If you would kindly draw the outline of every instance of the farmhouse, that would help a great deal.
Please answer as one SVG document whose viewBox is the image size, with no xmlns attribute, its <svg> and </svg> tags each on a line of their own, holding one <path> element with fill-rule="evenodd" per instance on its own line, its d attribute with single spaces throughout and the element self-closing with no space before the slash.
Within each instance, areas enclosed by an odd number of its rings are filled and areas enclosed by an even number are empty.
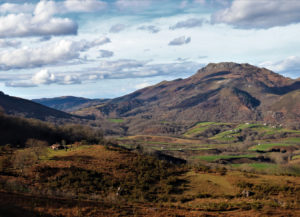
<svg viewBox="0 0 300 217">
<path fill-rule="evenodd" d="M 64 148 L 65 147 L 60 144 L 53 144 L 51 147 L 51 149 L 55 150 L 59 150 L 64 149 Z"/>
</svg>

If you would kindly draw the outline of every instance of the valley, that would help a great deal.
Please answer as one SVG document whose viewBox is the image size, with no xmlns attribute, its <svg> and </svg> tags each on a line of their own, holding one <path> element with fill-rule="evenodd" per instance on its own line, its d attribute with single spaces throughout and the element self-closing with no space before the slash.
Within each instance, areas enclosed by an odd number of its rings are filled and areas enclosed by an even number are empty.
<svg viewBox="0 0 300 217">
<path fill-rule="evenodd" d="M 123 97 L 105 100 L 93 100 L 77 97 L 63 97 L 30 101 L 0 93 L 0 130 L 1 134 L 0 163 L 0 216 L 50 216 L 218 216 L 300 216 L 300 160 L 299 89 L 299 81 L 284 77 L 264 68 L 259 68 L 248 64 L 221 63 L 208 65 L 189 78 L 162 82 L 156 85 L 144 88 Z"/>
<path fill-rule="evenodd" d="M 292 171 L 299 170 L 297 158 L 300 152 L 300 130 L 292 130 L 277 126 L 269 126 L 265 124 L 254 124 L 246 123 L 242 124 L 232 123 L 202 122 L 192 127 L 180 136 L 173 137 L 163 136 L 140 135 L 117 138 L 117 140 L 120 145 L 127 148 L 136 149 L 138 147 L 150 153 L 156 151 L 176 157 L 181 158 L 192 164 L 200 164 L 217 167 L 222 165 L 231 170 L 242 170 L 262 173 L 281 174 L 287 174 Z M 299 171 L 294 174 L 298 174 Z"/>
<path fill-rule="evenodd" d="M 300 0 L 77 0 L 1 0 L 0 5 L 0 217 L 300 217 Z"/>
</svg>

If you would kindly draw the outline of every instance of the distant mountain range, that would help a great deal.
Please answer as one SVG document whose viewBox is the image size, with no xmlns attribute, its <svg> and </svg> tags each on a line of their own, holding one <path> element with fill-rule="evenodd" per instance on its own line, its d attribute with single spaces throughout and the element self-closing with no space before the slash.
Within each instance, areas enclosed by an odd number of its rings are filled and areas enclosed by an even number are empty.
<svg viewBox="0 0 300 217">
<path fill-rule="evenodd" d="M 201 69 L 195 74 L 188 78 L 161 82 L 155 85 L 138 90 L 130 94 L 110 100 L 100 99 L 89 99 L 69 96 L 65 97 L 38 99 L 31 101 L 9 96 L 2 93 L 0 95 L 0 105 L 6 113 L 45 120 L 60 118 L 68 119 L 76 117 L 62 111 L 71 112 L 75 115 L 86 116 L 93 116 L 103 122 L 115 119 L 122 119 L 122 122 L 118 120 L 125 132 L 139 133 L 146 132 L 154 133 L 163 131 L 172 132 L 178 130 L 174 126 L 162 129 L 162 125 L 169 123 L 179 124 L 179 127 L 190 126 L 198 122 L 204 121 L 227 122 L 263 122 L 277 124 L 291 125 L 300 123 L 300 79 L 290 79 L 266 69 L 247 64 L 240 64 L 229 62 L 216 64 L 212 63 Z"/>
<path fill-rule="evenodd" d="M 31 100 L 35 102 L 49 107 L 55 109 L 67 112 L 70 112 L 89 107 L 91 106 L 100 104 L 109 100 L 105 99 L 89 99 L 80 97 L 68 96 L 64 96 L 62 97 L 49 98 L 35 99 Z"/>
<path fill-rule="evenodd" d="M 156 85 L 144 88 L 128 95 L 110 100 L 100 106 L 85 109 L 80 113 L 85 115 L 84 110 L 88 114 L 99 112 L 103 117 L 112 118 L 121 118 L 142 121 L 147 125 L 147 121 L 169 121 L 177 123 L 207 121 L 236 122 L 260 121 L 272 123 L 300 123 L 300 81 L 288 78 L 266 69 L 247 64 L 240 64 L 229 62 L 216 64 L 212 63 L 201 69 L 194 75 L 185 79 L 179 79 L 172 81 L 164 81 Z"/>
</svg>

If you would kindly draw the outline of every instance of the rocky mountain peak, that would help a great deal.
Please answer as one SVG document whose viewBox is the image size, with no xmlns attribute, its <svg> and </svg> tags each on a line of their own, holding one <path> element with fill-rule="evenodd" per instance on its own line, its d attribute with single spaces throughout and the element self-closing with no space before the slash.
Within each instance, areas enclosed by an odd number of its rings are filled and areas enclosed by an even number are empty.
<svg viewBox="0 0 300 217">
<path fill-rule="evenodd" d="M 242 63 L 242 64 L 231 62 L 222 62 L 220 63 L 210 63 L 205 67 L 199 70 L 192 78 L 194 80 L 202 80 L 221 79 L 219 78 L 226 79 L 242 79 L 249 83 L 254 82 L 260 82 L 270 87 L 277 86 L 285 86 L 290 85 L 293 81 L 290 79 L 269 70 L 265 68 L 260 68 L 256 66 L 251 65 L 247 63 Z"/>
<path fill-rule="evenodd" d="M 219 70 L 225 69 L 230 70 L 231 70 L 238 67 L 239 68 L 240 68 L 244 65 L 250 65 L 248 64 L 240 64 L 232 62 L 222 62 L 218 63 L 210 63 L 204 68 L 206 71 Z"/>
</svg>

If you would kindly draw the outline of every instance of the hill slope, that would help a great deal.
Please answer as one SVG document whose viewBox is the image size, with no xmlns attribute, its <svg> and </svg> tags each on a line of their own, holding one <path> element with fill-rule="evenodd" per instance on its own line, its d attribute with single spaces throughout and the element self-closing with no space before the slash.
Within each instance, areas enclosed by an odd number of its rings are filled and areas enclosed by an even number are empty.
<svg viewBox="0 0 300 217">
<path fill-rule="evenodd" d="M 31 100 L 51 108 L 67 112 L 71 112 L 77 110 L 95 105 L 107 101 L 106 99 L 89 99 L 80 97 L 69 96 L 65 96 L 61 97 L 49 98 L 35 99 Z"/>
<path fill-rule="evenodd" d="M 97 107 L 98 111 L 104 116 L 111 118 L 128 118 L 132 120 L 139 120 L 133 122 L 140 123 L 143 119 L 145 124 L 150 120 L 153 121 L 189 122 L 210 121 L 234 122 L 255 121 L 265 121 L 277 123 L 281 123 L 292 120 L 284 118 L 287 115 L 275 106 L 271 106 L 278 100 L 285 97 L 286 94 L 300 89 L 300 82 L 289 78 L 284 77 L 269 70 L 264 68 L 260 68 L 247 64 L 240 64 L 228 62 L 216 64 L 212 63 L 201 69 L 194 75 L 186 79 L 179 79 L 172 81 L 164 81 L 156 85 L 145 88 L 128 95 L 111 100 L 101 106 Z M 299 122 L 300 120 L 299 116 L 294 116 L 297 118 L 292 121 Z M 296 103 L 295 101 L 289 101 L 290 105 Z"/>
<path fill-rule="evenodd" d="M 53 109 L 37 103 L 24 99 L 7 95 L 2 92 L 0 92 L 0 106 L 4 111 L 7 114 L 31 118 L 39 119 L 44 121 L 49 120 L 54 120 L 56 121 L 60 119 L 64 119 L 69 120 L 73 118 L 75 118 L 75 116 L 69 114 L 64 112 Z"/>
</svg>

